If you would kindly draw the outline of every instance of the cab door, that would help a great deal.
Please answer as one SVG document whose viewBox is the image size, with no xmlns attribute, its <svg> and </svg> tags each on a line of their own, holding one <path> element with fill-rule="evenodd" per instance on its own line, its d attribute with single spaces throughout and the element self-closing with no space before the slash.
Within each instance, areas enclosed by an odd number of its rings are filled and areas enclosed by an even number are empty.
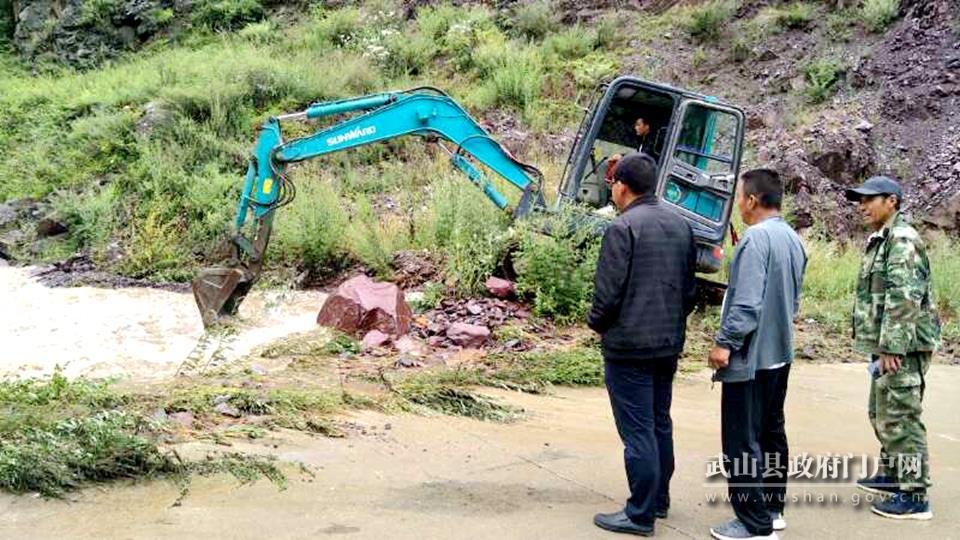
<svg viewBox="0 0 960 540">
<path fill-rule="evenodd" d="M 744 115 L 740 109 L 699 99 L 685 98 L 681 104 L 672 129 L 668 147 L 663 160 L 658 183 L 658 197 L 669 207 L 690 221 L 703 252 L 698 264 L 700 271 L 713 272 L 719 270 L 723 253 L 718 251 L 723 242 L 731 215 L 742 152 L 744 128 Z"/>
</svg>

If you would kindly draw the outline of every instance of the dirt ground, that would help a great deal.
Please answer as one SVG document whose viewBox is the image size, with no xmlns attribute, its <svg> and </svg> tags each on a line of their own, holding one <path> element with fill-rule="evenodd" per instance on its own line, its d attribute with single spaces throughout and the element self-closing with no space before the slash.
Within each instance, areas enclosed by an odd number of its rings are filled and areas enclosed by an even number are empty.
<svg viewBox="0 0 960 540">
<path fill-rule="evenodd" d="M 0 538 L 308 538 L 343 535 L 358 538 L 613 538 L 591 525 L 592 513 L 618 509 L 626 493 L 621 454 L 604 389 L 581 389 L 561 389 L 549 396 L 487 391 L 527 411 L 522 420 L 506 425 L 452 417 L 390 416 L 367 411 L 346 414 L 347 438 L 333 439 L 285 431 L 255 441 L 235 443 L 229 450 L 274 455 L 284 462 L 305 464 L 313 477 L 289 465 L 290 486 L 282 492 L 265 480 L 244 488 L 228 477 L 197 478 L 180 506 L 178 486 L 167 480 L 86 488 L 65 501 L 0 494 Z M 170 377 L 195 349 L 203 330 L 190 295 L 149 289 L 46 288 L 29 279 L 29 269 L 0 268 L 0 325 L 6 346 L 0 355 L 0 376 L 40 375 L 65 364 L 67 375 L 119 375 L 147 382 Z M 957 415 L 960 366 L 934 365 L 929 378 L 926 415 L 932 456 L 934 522 L 896 523 L 872 515 L 864 495 L 847 482 L 792 484 L 784 538 L 871 537 L 892 533 L 919 538 L 960 538 L 954 526 L 960 515 L 953 502 L 960 498 L 960 419 Z M 712 389 L 706 369 L 677 379 L 673 409 L 678 461 L 670 517 L 657 525 L 659 538 L 706 538 L 708 528 L 730 516 L 725 504 L 710 501 L 724 493 L 723 484 L 706 481 L 707 461 L 719 451 L 719 386 Z M 863 364 L 797 364 L 794 369 L 788 401 L 788 428 L 793 454 L 856 456 L 877 450 L 865 414 L 868 380 Z M 240 329 L 224 358 L 241 358 L 259 345 L 311 328 L 323 294 L 315 292 L 257 292 L 243 306 Z M 224 447 L 193 441 L 177 446 L 182 455 L 198 458 Z"/>
<path fill-rule="evenodd" d="M 547 397 L 500 392 L 499 396 L 528 410 L 525 420 L 506 425 L 449 417 L 386 416 L 366 411 L 349 415 L 356 428 L 346 439 L 317 438 L 286 432 L 251 444 L 244 449 L 304 463 L 315 469 L 315 478 L 292 473 L 289 489 L 280 491 L 265 481 L 244 488 L 225 478 L 197 479 L 181 507 L 171 507 L 179 494 L 176 485 L 164 481 L 84 490 L 70 502 L 0 495 L 0 538 L 301 538 L 334 537 L 410 539 L 437 538 L 615 538 L 590 524 L 593 512 L 617 510 L 626 492 L 619 446 L 603 389 L 563 390 Z M 926 417 L 932 456 L 934 521 L 898 523 L 871 515 L 864 494 L 843 481 L 831 485 L 794 483 L 788 492 L 787 528 L 782 538 L 862 538 L 888 536 L 937 539 L 960 538 L 955 526 L 960 518 L 960 419 L 956 414 L 960 368 L 936 365 L 929 376 Z M 710 502 L 710 497 L 723 495 L 723 485 L 705 481 L 706 461 L 719 450 L 719 387 L 712 389 L 705 371 L 677 381 L 673 408 L 678 468 L 672 484 L 673 505 L 668 519 L 658 522 L 658 538 L 708 538 L 708 528 L 731 514 L 724 504 Z M 788 432 L 794 455 L 862 454 L 876 450 L 865 412 L 867 375 L 860 365 L 798 365 L 793 373 L 787 407 Z M 204 451 L 201 445 L 188 445 L 183 452 Z"/>
</svg>

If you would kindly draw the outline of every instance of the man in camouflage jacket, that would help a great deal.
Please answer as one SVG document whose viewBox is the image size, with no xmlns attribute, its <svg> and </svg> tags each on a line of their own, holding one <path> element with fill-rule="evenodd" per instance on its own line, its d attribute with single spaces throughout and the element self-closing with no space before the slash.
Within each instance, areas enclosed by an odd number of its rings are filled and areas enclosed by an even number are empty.
<svg viewBox="0 0 960 540">
<path fill-rule="evenodd" d="M 872 375 L 868 414 L 881 447 L 877 475 L 858 481 L 858 486 L 864 490 L 892 496 L 874 505 L 872 510 L 881 516 L 899 519 L 928 519 L 932 518 L 926 494 L 929 483 L 926 429 L 921 419 L 925 379 L 932 355 L 940 344 L 940 329 L 933 296 L 930 265 L 924 243 L 915 229 L 909 225 L 899 211 L 902 192 L 897 182 L 885 177 L 873 177 L 860 187 L 846 191 L 847 199 L 857 201 L 865 222 L 874 232 L 868 238 L 858 278 L 853 319 L 853 336 L 856 349 L 871 356 L 870 371 Z"/>
</svg>

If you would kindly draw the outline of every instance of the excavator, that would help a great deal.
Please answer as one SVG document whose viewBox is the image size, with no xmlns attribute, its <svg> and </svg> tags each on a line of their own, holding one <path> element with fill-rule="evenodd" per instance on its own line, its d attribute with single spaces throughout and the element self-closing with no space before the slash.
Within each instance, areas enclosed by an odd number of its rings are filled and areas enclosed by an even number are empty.
<svg viewBox="0 0 960 540">
<path fill-rule="evenodd" d="M 590 97 L 567 158 L 555 203 L 548 205 L 543 193 L 543 175 L 535 166 L 521 162 L 486 132 L 453 98 L 437 88 L 423 87 L 315 103 L 302 111 L 269 118 L 261 127 L 250 159 L 236 215 L 234 235 L 226 241 L 221 265 L 202 270 L 191 284 L 205 327 L 233 315 L 261 273 L 276 212 L 293 201 L 297 189 L 285 170 L 290 164 L 402 136 L 416 136 L 439 145 L 459 171 L 496 205 L 518 219 L 570 209 L 578 217 L 577 226 L 592 227 L 599 235 L 612 217 L 608 178 L 617 156 L 640 149 L 656 159 L 659 166 L 657 197 L 669 208 L 690 222 L 698 244 L 698 273 L 718 273 L 724 257 L 722 246 L 729 226 L 744 139 L 744 115 L 742 109 L 707 96 L 629 76 L 622 76 L 599 85 Z M 332 119 L 310 135 L 284 141 L 281 125 L 290 122 L 314 121 Z M 499 190 L 491 175 L 496 175 L 521 194 L 515 205 Z M 634 127 L 640 117 L 648 127 L 642 137 Z"/>
</svg>

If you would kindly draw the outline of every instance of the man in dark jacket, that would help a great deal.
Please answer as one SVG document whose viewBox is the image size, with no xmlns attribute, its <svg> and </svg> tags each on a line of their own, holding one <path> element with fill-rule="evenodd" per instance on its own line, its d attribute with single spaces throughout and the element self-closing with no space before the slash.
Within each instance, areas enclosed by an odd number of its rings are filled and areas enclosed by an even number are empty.
<svg viewBox="0 0 960 540">
<path fill-rule="evenodd" d="M 633 153 L 624 157 L 616 166 L 611 187 L 613 200 L 620 213 L 605 231 L 597 267 L 593 305 L 588 317 L 588 325 L 602 336 L 606 383 L 618 432 L 625 446 L 624 459 L 631 494 L 623 510 L 610 514 L 596 514 L 594 523 L 605 530 L 648 536 L 653 535 L 655 518 L 665 518 L 669 505 L 669 482 L 674 469 L 672 426 L 670 411 L 673 378 L 685 339 L 686 319 L 695 302 L 696 247 L 691 227 L 683 218 L 661 205 L 656 197 L 657 165 L 649 155 Z"/>
</svg>

